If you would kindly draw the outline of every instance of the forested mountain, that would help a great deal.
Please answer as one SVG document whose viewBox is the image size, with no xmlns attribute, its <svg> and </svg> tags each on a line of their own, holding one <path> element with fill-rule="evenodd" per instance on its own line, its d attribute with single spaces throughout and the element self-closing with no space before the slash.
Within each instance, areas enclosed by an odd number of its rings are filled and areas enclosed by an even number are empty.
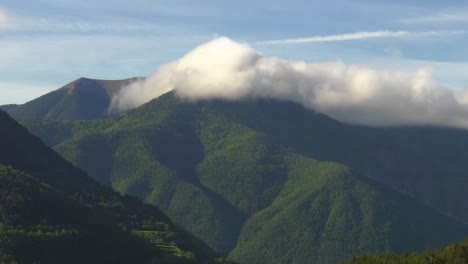
<svg viewBox="0 0 468 264">
<path fill-rule="evenodd" d="M 263 100 L 238 102 L 212 101 L 188 102 L 179 99 L 171 92 L 136 109 L 123 114 L 114 119 L 87 121 L 40 121 L 23 123 L 34 133 L 79 167 L 87 171 L 92 177 L 122 193 L 132 194 L 158 206 L 176 221 L 217 250 L 242 263 L 336 263 L 364 253 L 404 252 L 421 250 L 428 247 L 437 248 L 468 236 L 468 192 L 468 168 L 465 163 L 468 146 L 468 132 L 460 130 L 426 127 L 374 128 L 346 125 L 293 103 Z"/>
<path fill-rule="evenodd" d="M 347 264 L 431 264 L 435 263 L 440 264 L 468 264 L 468 240 L 463 241 L 465 242 L 459 243 L 454 243 L 442 249 L 438 250 L 426 250 L 422 253 L 418 253 L 399 255 L 369 255 L 352 258 L 354 259 Z"/>
<path fill-rule="evenodd" d="M 39 119 L 62 120 L 87 120 L 107 118 L 109 115 L 108 109 L 111 101 L 111 97 L 126 85 L 137 78 L 133 78 L 120 80 L 100 80 L 85 78 L 81 78 L 72 82 L 57 90 L 51 92 L 38 98 L 21 105 L 10 105 L 0 106 L 0 108 L 6 111 L 13 117 L 18 120 L 32 120 Z"/>
<path fill-rule="evenodd" d="M 132 197 L 120 195 L 109 188 L 99 184 L 43 144 L 41 140 L 32 135 L 4 112 L 0 110 L 0 263 L 219 263 L 217 256 L 210 248 L 187 232 L 180 229 L 163 213 L 155 207 L 144 204 Z"/>
</svg>

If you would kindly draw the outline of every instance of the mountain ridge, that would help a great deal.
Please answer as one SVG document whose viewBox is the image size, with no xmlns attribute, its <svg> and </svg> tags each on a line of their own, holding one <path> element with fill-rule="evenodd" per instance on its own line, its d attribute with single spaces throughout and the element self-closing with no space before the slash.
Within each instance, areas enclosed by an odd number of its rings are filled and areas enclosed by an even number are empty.
<svg viewBox="0 0 468 264">
<path fill-rule="evenodd" d="M 126 79 L 116 80 L 104 80 L 81 77 L 67 84 L 60 88 L 35 99 L 20 105 L 6 105 L 0 107 L 5 110 L 17 120 L 34 120 L 38 119 L 61 120 L 88 120 L 109 118 L 112 114 L 108 110 L 113 96 L 118 93 L 121 89 L 132 82 L 141 79 L 141 77 L 134 77 Z"/>
</svg>

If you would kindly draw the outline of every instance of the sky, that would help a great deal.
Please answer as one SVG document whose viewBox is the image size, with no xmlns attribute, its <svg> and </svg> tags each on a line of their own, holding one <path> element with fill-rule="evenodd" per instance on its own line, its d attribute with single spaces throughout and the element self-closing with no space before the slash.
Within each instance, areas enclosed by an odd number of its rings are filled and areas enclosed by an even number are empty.
<svg viewBox="0 0 468 264">
<path fill-rule="evenodd" d="M 247 43 L 265 56 L 312 63 L 335 62 L 351 63 L 381 69 L 405 71 L 415 71 L 422 67 L 431 68 L 437 82 L 450 89 L 457 90 L 468 88 L 468 4 L 464 1 L 382 1 L 374 0 L 336 1 L 309 1 L 287 0 L 270 1 L 240 0 L 236 1 L 140 0 L 127 1 L 117 0 L 34 0 L 0 0 L 0 104 L 22 103 L 60 87 L 80 77 L 104 79 L 121 79 L 137 76 L 149 76 L 159 65 L 178 59 L 196 46 L 223 36 L 241 43 Z"/>
</svg>

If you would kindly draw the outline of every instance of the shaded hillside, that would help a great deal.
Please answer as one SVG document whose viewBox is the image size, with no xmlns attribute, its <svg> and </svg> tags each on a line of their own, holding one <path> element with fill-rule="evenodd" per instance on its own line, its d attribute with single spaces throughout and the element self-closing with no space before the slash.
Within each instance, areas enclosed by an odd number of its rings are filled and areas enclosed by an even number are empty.
<svg viewBox="0 0 468 264">
<path fill-rule="evenodd" d="M 438 153 L 431 154 L 432 145 L 420 150 L 426 153 L 413 153 L 426 142 L 415 141 L 413 146 L 403 145 L 425 133 L 430 143 L 432 133 L 454 133 L 462 138 L 468 138 L 463 131 L 433 129 L 407 130 L 375 129 L 345 125 L 293 103 L 270 101 L 227 102 L 223 101 L 183 102 L 169 93 L 114 120 L 83 122 L 43 122 L 27 123 L 30 130 L 42 137 L 73 163 L 89 172 L 91 176 L 121 192 L 136 195 L 149 202 L 157 205 L 171 217 L 220 252 L 231 255 L 233 259 L 248 263 L 305 263 L 315 261 L 322 263 L 335 263 L 366 252 L 399 252 L 420 250 L 426 247 L 438 247 L 468 235 L 468 226 L 427 206 L 423 202 L 462 219 L 466 204 L 460 196 L 466 176 L 462 170 L 466 165 L 454 163 L 446 164 L 426 162 L 440 157 Z M 447 147 L 442 149 L 437 144 L 437 151 L 453 152 L 452 138 L 448 138 Z M 403 195 L 390 186 L 398 187 L 412 195 Z M 414 175 L 428 179 L 419 183 L 412 179 Z M 442 232 L 433 232 L 434 226 L 447 228 Z M 366 176 L 377 178 L 391 186 L 378 183 Z M 445 169 L 455 175 L 438 174 Z"/>
<path fill-rule="evenodd" d="M 135 263 L 143 262 L 154 263 L 215 263 L 216 255 L 200 241 L 188 233 L 176 227 L 166 215 L 153 206 L 145 205 L 134 198 L 120 195 L 96 182 L 64 160 L 52 150 L 43 145 L 39 139 L 31 135 L 5 113 L 0 110 L 0 262 L 37 263 Z"/>
<path fill-rule="evenodd" d="M 342 124 L 324 115 L 307 110 L 298 105 L 287 103 L 265 102 L 253 103 L 228 104 L 221 102 L 214 103 L 216 110 L 221 112 L 228 119 L 254 130 L 267 135 L 271 140 L 309 157 L 327 161 L 334 161 L 348 166 L 358 171 L 365 176 L 374 178 L 416 198 L 433 207 L 468 223 L 468 192 L 468 167 L 466 163 L 468 156 L 468 131 L 457 129 L 433 127 L 409 127 L 375 128 Z"/>
<path fill-rule="evenodd" d="M 468 239 L 463 242 L 459 243 L 454 243 L 442 249 L 438 250 L 426 250 L 422 253 L 413 254 L 395 255 L 369 255 L 357 257 L 352 260 L 348 264 L 414 264 L 431 264 L 435 263 L 440 264 L 468 264 Z"/>
<path fill-rule="evenodd" d="M 111 100 L 112 95 L 119 91 L 123 87 L 137 78 L 118 80 L 99 80 L 84 78 L 80 78 L 68 84 L 61 88 L 21 105 L 7 105 L 1 107 L 17 120 L 33 120 L 38 119 L 61 120 L 89 120 L 105 118 L 109 116 L 108 110 Z"/>
</svg>

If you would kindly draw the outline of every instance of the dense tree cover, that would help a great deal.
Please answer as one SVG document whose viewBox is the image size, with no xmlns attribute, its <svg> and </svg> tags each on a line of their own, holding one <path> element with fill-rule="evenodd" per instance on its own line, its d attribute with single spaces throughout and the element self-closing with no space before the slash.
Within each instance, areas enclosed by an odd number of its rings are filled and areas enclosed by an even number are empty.
<svg viewBox="0 0 468 264">
<path fill-rule="evenodd" d="M 36 135 L 41 135 L 41 139 L 46 145 L 53 146 L 59 144 L 65 140 L 72 137 L 99 132 L 101 130 L 106 128 L 114 122 L 108 119 L 101 119 L 103 120 L 85 121 L 72 121 L 64 120 L 59 122 L 55 121 L 47 120 L 38 120 L 24 121 L 19 123 L 26 124 L 29 130 Z"/>
<path fill-rule="evenodd" d="M 459 243 L 454 243 L 440 250 L 432 250 L 428 249 L 421 253 L 406 254 L 400 255 L 367 255 L 353 258 L 348 264 L 468 264 L 468 239 L 463 242 Z"/>
<path fill-rule="evenodd" d="M 170 93 L 112 120 L 85 122 L 69 122 L 25 123 L 32 131 L 52 144 L 57 151 L 96 179 L 120 192 L 135 195 L 148 202 L 155 204 L 177 222 L 219 251 L 240 262 L 253 263 L 336 263 L 362 253 L 403 252 L 421 250 L 428 247 L 439 247 L 468 236 L 468 228 L 466 224 L 447 215 L 465 219 L 467 175 L 462 153 L 468 148 L 468 133 L 458 130 L 434 128 L 410 128 L 378 129 L 345 125 L 292 103 L 262 100 L 241 102 L 212 101 L 186 102 Z M 50 140 L 55 131 L 61 135 L 59 140 Z M 444 144 L 434 139 L 444 140 Z"/>
<path fill-rule="evenodd" d="M 138 200 L 129 196 L 123 196 L 99 184 L 47 147 L 37 138 L 31 135 L 5 113 L 0 110 L 0 263 L 133 263 L 137 262 L 160 263 L 224 263 L 222 259 L 216 260 L 217 256 L 208 246 L 187 232 L 179 228 L 163 213 L 155 207 L 143 204 Z"/>
<path fill-rule="evenodd" d="M 55 91 L 51 92 L 36 99 L 21 105 L 10 105 L 0 106 L 0 108 L 6 111 L 17 120 L 30 120 L 41 119 L 64 120 L 89 120 L 105 118 L 111 116 L 108 111 L 111 96 L 127 84 L 134 79 L 116 80 L 97 80 L 85 78 L 80 78 Z"/>
<path fill-rule="evenodd" d="M 410 250 L 420 250 L 443 241 L 448 242 L 467 234 L 467 226 L 432 210 L 424 205 L 372 180 L 359 176 L 347 168 L 334 163 L 319 162 L 302 157 L 292 156 L 290 169 L 285 187 L 270 206 L 251 217 L 245 225 L 237 246 L 231 254 L 232 259 L 249 263 L 337 263 L 361 252 L 404 252 Z M 434 231 L 434 226 L 441 229 Z"/>
</svg>

